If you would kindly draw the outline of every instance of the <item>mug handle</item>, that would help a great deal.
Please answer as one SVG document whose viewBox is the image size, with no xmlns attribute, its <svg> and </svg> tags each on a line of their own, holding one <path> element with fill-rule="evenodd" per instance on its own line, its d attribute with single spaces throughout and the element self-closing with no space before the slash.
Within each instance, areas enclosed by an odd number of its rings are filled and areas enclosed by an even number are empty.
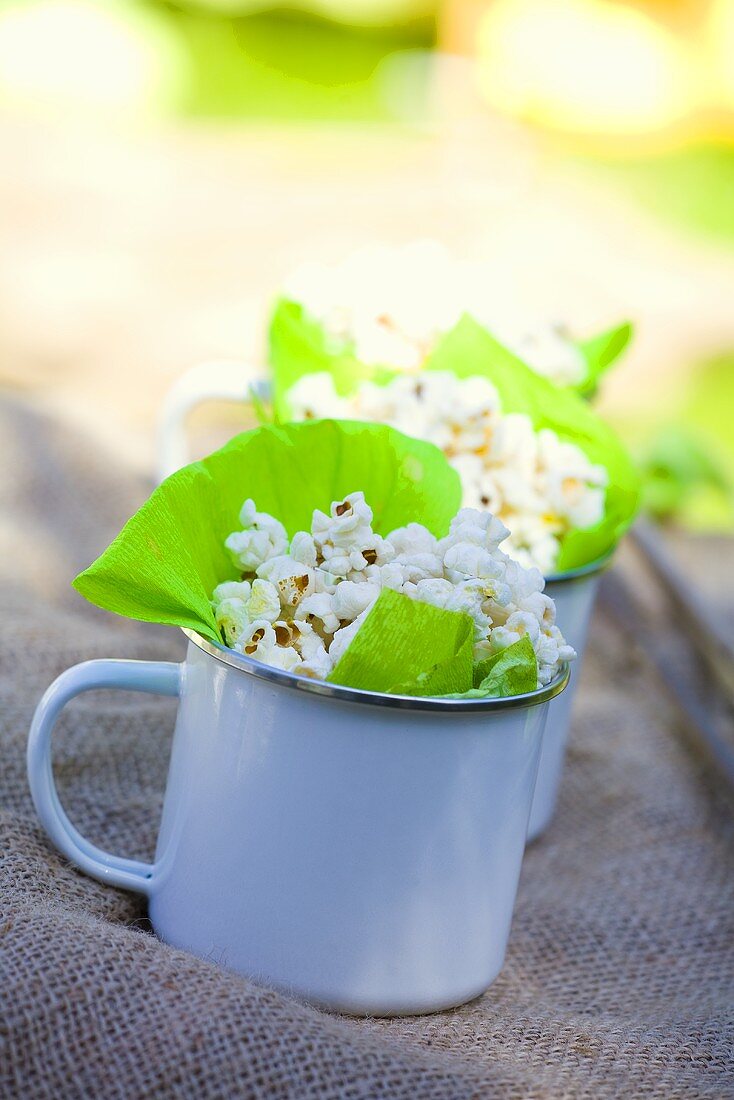
<svg viewBox="0 0 734 1100">
<path fill-rule="evenodd" d="M 99 659 L 81 663 L 66 670 L 50 686 L 37 706 L 29 733 L 27 756 L 28 777 L 33 801 L 40 820 L 53 843 L 76 866 L 99 881 L 146 894 L 150 892 L 154 869 L 153 865 L 112 855 L 87 841 L 72 824 L 61 805 L 53 778 L 51 752 L 52 733 L 61 709 L 74 697 L 91 689 L 116 688 L 172 696 L 179 696 L 183 665 L 168 662 Z"/>
<path fill-rule="evenodd" d="M 186 420 L 189 413 L 196 407 L 209 401 L 225 401 L 239 404 L 246 403 L 251 392 L 267 399 L 267 380 L 262 370 L 243 362 L 221 360 L 202 363 L 185 372 L 174 384 L 165 397 L 158 425 L 158 483 L 191 461 L 186 430 Z"/>
</svg>

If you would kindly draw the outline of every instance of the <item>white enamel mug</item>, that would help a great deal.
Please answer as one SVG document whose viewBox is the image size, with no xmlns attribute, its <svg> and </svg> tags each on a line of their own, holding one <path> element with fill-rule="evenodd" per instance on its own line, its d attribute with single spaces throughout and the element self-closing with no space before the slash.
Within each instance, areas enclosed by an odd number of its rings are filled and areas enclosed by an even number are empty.
<svg viewBox="0 0 734 1100">
<path fill-rule="evenodd" d="M 549 712 L 528 831 L 528 842 L 538 838 L 548 827 L 555 812 L 565 757 L 565 751 L 591 616 L 601 573 L 609 559 L 605 558 L 586 567 L 547 578 L 545 591 L 556 601 L 557 615 L 556 620 L 564 636 L 577 652 L 570 688 L 554 703 Z M 191 460 L 185 419 L 194 407 L 213 401 L 246 402 L 252 393 L 266 402 L 271 398 L 270 382 L 263 370 L 243 362 L 224 361 L 201 364 L 186 372 L 169 392 L 164 405 L 158 429 L 158 480 L 163 479 Z"/>
<path fill-rule="evenodd" d="M 569 688 L 557 699 L 550 704 L 544 735 L 538 774 L 528 829 L 528 842 L 536 839 L 547 829 L 555 812 L 564 764 L 566 744 L 587 641 L 588 630 L 602 572 L 609 565 L 610 556 L 578 569 L 547 579 L 545 591 L 556 603 L 556 621 L 564 637 L 577 653 Z"/>
<path fill-rule="evenodd" d="M 188 633 L 189 645 L 184 664 L 96 660 L 68 669 L 51 686 L 37 708 L 28 740 L 28 772 L 36 810 L 51 839 L 73 863 L 100 881 L 145 893 L 154 930 L 163 940 L 313 1003 L 346 1013 L 384 1015 L 430 1012 L 460 1004 L 482 993 L 500 972 L 506 950 L 548 704 L 567 685 L 567 668 L 545 689 L 513 698 L 468 701 L 391 696 L 334 686 L 275 670 Z M 59 711 L 75 694 L 100 687 L 115 687 L 180 696 L 156 859 L 149 865 L 111 855 L 86 842 L 60 807 L 51 771 L 51 735 Z"/>
</svg>

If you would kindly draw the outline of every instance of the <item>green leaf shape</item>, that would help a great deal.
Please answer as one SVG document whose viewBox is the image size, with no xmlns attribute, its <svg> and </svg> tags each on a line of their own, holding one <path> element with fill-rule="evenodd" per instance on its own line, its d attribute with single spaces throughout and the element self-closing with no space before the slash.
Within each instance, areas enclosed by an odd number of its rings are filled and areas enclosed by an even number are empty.
<svg viewBox="0 0 734 1100">
<path fill-rule="evenodd" d="M 521 694 L 537 690 L 537 659 L 531 642 L 528 636 L 524 636 L 508 647 L 477 663 L 474 670 L 474 690 L 478 690 L 484 695 L 497 697 Z"/>
<path fill-rule="evenodd" d="M 412 521 L 422 523 L 438 537 L 444 536 L 461 503 L 460 479 L 439 449 L 381 424 L 326 420 L 280 426 L 266 425 L 241 434 L 207 458 L 181 469 L 159 485 L 101 556 L 74 580 L 74 587 L 87 599 L 101 607 L 127 617 L 197 630 L 205 637 L 221 642 L 209 600 L 216 584 L 239 575 L 223 545 L 226 537 L 239 527 L 238 513 L 245 499 L 252 498 L 258 509 L 278 517 L 291 537 L 297 530 L 310 530 L 313 509 L 328 510 L 331 502 L 361 489 L 374 512 L 374 529 L 383 535 Z"/>
<path fill-rule="evenodd" d="M 611 551 L 632 521 L 639 505 L 639 479 L 633 463 L 615 432 L 597 415 L 583 399 L 569 389 L 563 389 L 537 374 L 466 314 L 452 331 L 444 336 L 427 363 L 426 369 L 455 372 L 459 377 L 484 376 L 494 384 L 499 394 L 503 413 L 526 413 L 536 430 L 551 428 L 562 439 L 576 444 L 593 463 L 604 466 L 610 476 L 605 498 L 605 513 L 601 521 L 594 526 L 569 532 L 563 537 L 557 568 L 561 572 L 591 563 Z"/>
<path fill-rule="evenodd" d="M 593 395 L 601 377 L 618 359 L 631 341 L 635 331 L 631 322 L 626 322 L 586 340 L 577 342 L 577 346 L 586 361 L 587 372 L 584 378 L 575 388 L 582 395 L 588 397 Z"/>
<path fill-rule="evenodd" d="M 507 697 L 535 691 L 537 687 L 537 660 L 530 640 L 525 635 L 512 645 L 477 664 L 474 670 L 474 687 L 466 691 L 452 695 L 451 698 L 472 699 Z"/>
<path fill-rule="evenodd" d="M 473 622 L 464 612 L 448 611 L 413 600 L 404 594 L 385 589 L 381 593 L 348 647 L 328 678 L 331 683 L 384 693 L 420 696 L 433 696 L 462 692 L 470 688 L 473 681 Z"/>
</svg>

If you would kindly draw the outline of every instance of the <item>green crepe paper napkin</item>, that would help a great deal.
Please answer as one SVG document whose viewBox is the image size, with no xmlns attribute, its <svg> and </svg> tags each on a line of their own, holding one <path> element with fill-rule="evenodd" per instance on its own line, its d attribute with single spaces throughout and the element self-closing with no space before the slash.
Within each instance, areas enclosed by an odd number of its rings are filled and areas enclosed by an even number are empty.
<svg viewBox="0 0 734 1100">
<path fill-rule="evenodd" d="M 332 683 L 391 694 L 418 696 L 447 696 L 453 698 L 475 698 L 509 696 L 534 691 L 537 686 L 537 660 L 530 640 L 525 636 L 507 649 L 473 665 L 473 621 L 465 613 L 440 609 L 411 599 L 404 594 L 384 589 L 328 679 Z"/>
<path fill-rule="evenodd" d="M 614 431 L 576 394 L 553 384 L 533 371 L 470 317 L 465 316 L 440 342 L 425 368 L 432 371 L 452 371 L 462 377 L 479 375 L 491 379 L 500 395 L 503 412 L 526 412 L 536 430 L 551 428 L 562 439 L 577 444 L 592 462 L 606 467 L 609 478 L 604 501 L 604 515 L 599 524 L 570 532 L 562 540 L 557 569 L 559 573 L 597 560 L 613 548 L 634 518 L 639 500 L 639 480 L 632 461 Z"/>
<path fill-rule="evenodd" d="M 274 405 L 276 417 L 281 420 L 289 420 L 290 412 L 286 396 L 288 390 L 304 375 L 324 371 L 331 374 L 337 391 L 342 397 L 351 394 L 360 382 L 367 380 L 380 384 L 388 383 L 398 372 L 389 366 L 367 365 L 342 346 L 333 345 L 320 323 L 310 318 L 299 303 L 283 298 L 276 300 L 269 328 L 269 358 L 275 381 Z M 633 329 L 628 322 L 577 344 L 587 364 L 587 374 L 575 388 L 580 394 L 589 395 L 594 392 L 601 376 L 619 356 L 630 341 Z M 486 332 L 478 322 L 473 323 Z"/>
<path fill-rule="evenodd" d="M 461 377 L 483 376 L 489 379 L 499 391 L 503 412 L 527 413 L 536 429 L 551 428 L 563 439 L 577 444 L 592 462 L 605 466 L 609 475 L 603 519 L 593 527 L 568 533 L 563 539 L 557 567 L 558 573 L 592 563 L 610 551 L 633 520 L 639 501 L 639 480 L 631 459 L 610 427 L 572 390 L 559 387 L 536 373 L 467 314 L 439 342 L 426 364 L 426 370 L 450 371 Z M 276 414 L 288 418 L 287 391 L 300 376 L 317 371 L 330 371 L 340 394 L 350 394 L 365 377 L 382 384 L 399 373 L 381 368 L 372 370 L 348 354 L 332 355 L 321 325 L 304 317 L 301 305 L 281 299 L 276 307 L 270 330 L 271 360 L 274 373 Z M 631 326 L 624 325 L 586 343 L 588 361 L 597 363 L 597 375 L 623 348 L 631 336 Z"/>
<path fill-rule="evenodd" d="M 601 376 L 619 357 L 631 341 L 634 329 L 630 322 L 626 322 L 612 329 L 577 344 L 587 364 L 587 373 L 583 380 L 574 388 L 584 396 L 591 396 L 597 388 Z"/>
<path fill-rule="evenodd" d="M 610 475 L 605 497 L 605 513 L 600 523 L 588 528 L 572 531 L 563 537 L 557 568 L 561 572 L 591 563 L 611 551 L 634 518 L 639 502 L 639 479 L 632 461 L 615 433 L 578 395 L 567 389 L 562 389 L 535 373 L 468 316 L 464 316 L 457 326 L 439 342 L 425 369 L 452 371 L 461 377 L 481 375 L 489 380 L 497 387 L 504 413 L 524 413 L 529 416 L 536 430 L 551 428 L 561 439 L 576 443 L 593 463 L 604 466 Z"/>
<path fill-rule="evenodd" d="M 403 593 L 383 590 L 348 647 L 328 678 L 329 682 L 378 692 L 426 696 L 463 692 L 472 686 L 473 622 L 465 613 L 444 610 L 412 600 Z"/>
<path fill-rule="evenodd" d="M 474 687 L 469 694 L 474 697 L 518 695 L 536 690 L 537 684 L 537 660 L 531 641 L 527 636 L 523 636 L 518 641 L 478 663 L 474 669 Z"/>
<path fill-rule="evenodd" d="M 224 539 L 239 526 L 239 512 L 245 498 L 252 497 L 258 509 L 279 518 L 291 536 L 298 530 L 310 530 L 313 509 L 328 510 L 331 502 L 360 489 L 374 511 L 374 527 L 381 535 L 412 521 L 421 522 L 437 536 L 444 536 L 461 503 L 460 480 L 439 449 L 383 425 L 324 420 L 284 426 L 266 425 L 240 435 L 205 459 L 179 470 L 158 487 L 99 558 L 75 579 L 74 587 L 95 605 L 131 618 L 189 628 L 221 643 L 209 599 L 217 583 L 239 576 L 224 546 Z"/>
</svg>

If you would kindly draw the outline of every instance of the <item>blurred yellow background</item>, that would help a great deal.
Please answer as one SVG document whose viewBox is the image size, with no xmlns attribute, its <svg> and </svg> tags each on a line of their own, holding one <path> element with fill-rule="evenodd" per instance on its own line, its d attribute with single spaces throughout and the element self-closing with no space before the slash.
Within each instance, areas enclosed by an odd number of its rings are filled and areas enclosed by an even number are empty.
<svg viewBox="0 0 734 1100">
<path fill-rule="evenodd" d="M 174 378 L 202 357 L 261 358 L 268 299 L 291 268 L 306 259 L 335 260 L 366 241 L 404 242 L 434 236 L 462 256 L 487 260 L 531 316 L 559 317 L 581 336 L 630 316 L 638 327 L 634 347 L 605 382 L 600 403 L 646 464 L 651 507 L 700 528 L 731 526 L 734 468 L 734 1 L 710 0 L 313 0 L 278 8 L 259 0 L 7 0 L 0 10 L 0 378 L 5 388 L 73 420 L 119 460 L 151 469 L 156 411 Z"/>
</svg>

